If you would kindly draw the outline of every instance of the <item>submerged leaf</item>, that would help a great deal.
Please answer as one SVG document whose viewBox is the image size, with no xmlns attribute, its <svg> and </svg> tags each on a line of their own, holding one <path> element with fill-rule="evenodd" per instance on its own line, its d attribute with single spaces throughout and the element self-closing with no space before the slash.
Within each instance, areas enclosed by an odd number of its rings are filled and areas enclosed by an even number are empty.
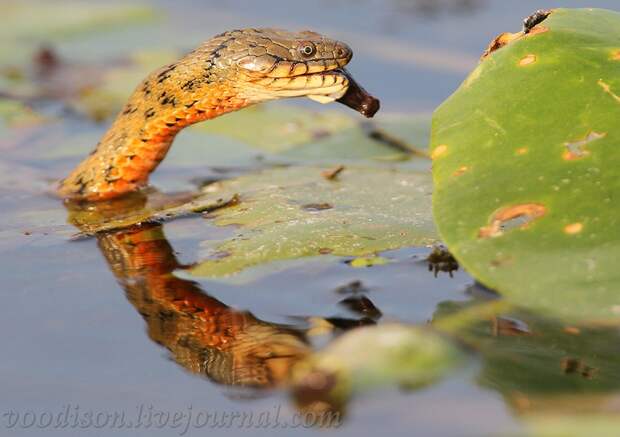
<svg viewBox="0 0 620 437">
<path fill-rule="evenodd" d="M 296 396 L 301 403 L 308 404 L 319 401 L 327 402 L 333 405 L 342 405 L 354 394 L 378 387 L 396 385 L 410 389 L 426 386 L 437 381 L 464 359 L 464 354 L 461 349 L 431 330 L 419 327 L 394 324 L 387 324 L 377 326 L 361 328 L 348 332 L 328 345 L 325 349 L 313 355 L 297 366 L 294 376 L 294 385 Z"/>
</svg>

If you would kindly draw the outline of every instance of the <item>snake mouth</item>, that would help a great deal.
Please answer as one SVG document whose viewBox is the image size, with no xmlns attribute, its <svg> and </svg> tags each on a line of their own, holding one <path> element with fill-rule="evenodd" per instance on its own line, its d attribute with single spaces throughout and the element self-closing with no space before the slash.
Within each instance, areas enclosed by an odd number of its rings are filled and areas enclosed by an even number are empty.
<svg viewBox="0 0 620 437">
<path fill-rule="evenodd" d="M 263 76 L 276 79 L 291 78 L 333 72 L 346 66 L 351 60 L 352 56 L 350 50 L 344 57 L 326 58 L 315 60 L 307 60 L 303 62 L 281 61 L 275 62 L 271 68 L 263 72 Z"/>
<path fill-rule="evenodd" d="M 368 118 L 373 117 L 380 107 L 380 101 L 369 94 L 364 88 L 360 86 L 345 68 L 335 68 L 329 70 L 316 73 L 298 75 L 289 77 L 277 78 L 266 77 L 253 81 L 252 92 L 253 98 L 261 100 L 271 100 L 281 98 L 306 97 L 323 104 L 337 101 L 359 112 Z"/>
</svg>

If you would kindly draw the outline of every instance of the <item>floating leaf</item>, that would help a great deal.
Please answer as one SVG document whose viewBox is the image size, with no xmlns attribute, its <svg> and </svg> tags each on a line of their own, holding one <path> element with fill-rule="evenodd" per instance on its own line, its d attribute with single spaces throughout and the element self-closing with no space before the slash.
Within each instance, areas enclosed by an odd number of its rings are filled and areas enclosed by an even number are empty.
<svg viewBox="0 0 620 437">
<path fill-rule="evenodd" d="M 213 195 L 225 199 L 233 193 L 240 194 L 240 203 L 233 207 L 216 211 L 214 223 L 221 226 L 236 225 L 238 229 L 235 236 L 224 242 L 205 242 L 207 259 L 191 271 L 196 276 L 215 277 L 228 275 L 262 263 L 328 254 L 339 256 L 363 256 L 397 248 L 430 244 L 435 241 L 434 227 L 430 215 L 430 179 L 429 174 L 389 169 L 363 168 L 348 168 L 340 174 L 337 181 L 326 180 L 321 174 L 326 168 L 310 167 L 292 167 L 270 170 L 209 186 L 213 193 L 204 197 L 211 200 Z"/>
<path fill-rule="evenodd" d="M 354 259 L 349 262 L 349 265 L 354 268 L 366 268 L 376 266 L 385 265 L 389 263 L 389 261 L 387 258 L 376 256 L 370 257 L 359 257 Z"/>
<path fill-rule="evenodd" d="M 620 314 L 620 275 L 617 268 L 620 239 L 620 220 L 616 200 L 620 195 L 620 124 L 620 13 L 594 9 L 571 10 L 558 9 L 526 35 L 520 34 L 508 38 L 511 42 L 487 56 L 456 93 L 439 108 L 434 116 L 432 139 L 433 170 L 435 183 L 434 212 L 441 236 L 458 260 L 480 281 L 521 305 L 570 319 L 613 319 Z"/>
</svg>

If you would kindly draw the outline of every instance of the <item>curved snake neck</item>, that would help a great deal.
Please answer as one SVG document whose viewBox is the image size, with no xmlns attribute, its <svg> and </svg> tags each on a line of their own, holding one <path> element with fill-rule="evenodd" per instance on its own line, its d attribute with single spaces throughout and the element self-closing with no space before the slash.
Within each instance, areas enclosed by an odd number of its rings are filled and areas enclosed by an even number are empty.
<svg viewBox="0 0 620 437">
<path fill-rule="evenodd" d="M 342 68 L 351 60 L 352 52 L 346 44 L 326 38 L 313 32 L 294 33 L 271 29 L 245 29 L 223 33 L 204 43 L 179 61 L 163 67 L 150 74 L 136 89 L 94 151 L 61 182 L 58 191 L 61 197 L 96 201 L 113 198 L 139 189 L 147 184 L 149 175 L 165 157 L 177 133 L 185 127 L 260 102 L 282 98 L 306 96 L 323 103 L 338 100 L 370 117 L 379 109 L 379 101 L 368 95 Z"/>
</svg>

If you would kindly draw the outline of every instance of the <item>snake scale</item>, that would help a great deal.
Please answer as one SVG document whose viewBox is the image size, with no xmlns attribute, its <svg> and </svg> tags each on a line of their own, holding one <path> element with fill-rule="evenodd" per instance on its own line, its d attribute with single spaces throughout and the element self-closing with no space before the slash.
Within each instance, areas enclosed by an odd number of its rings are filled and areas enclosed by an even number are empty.
<svg viewBox="0 0 620 437">
<path fill-rule="evenodd" d="M 225 32 L 210 39 L 178 61 L 154 71 L 138 86 L 94 151 L 59 184 L 58 193 L 64 198 L 92 201 L 112 199 L 140 189 L 148 183 L 148 177 L 165 157 L 177 133 L 187 126 L 259 103 L 278 99 L 305 96 L 322 103 L 338 101 L 370 118 L 379 110 L 379 102 L 358 85 L 344 68 L 352 59 L 352 50 L 344 43 L 330 39 L 311 31 L 295 33 L 276 29 L 243 29 Z"/>
</svg>

